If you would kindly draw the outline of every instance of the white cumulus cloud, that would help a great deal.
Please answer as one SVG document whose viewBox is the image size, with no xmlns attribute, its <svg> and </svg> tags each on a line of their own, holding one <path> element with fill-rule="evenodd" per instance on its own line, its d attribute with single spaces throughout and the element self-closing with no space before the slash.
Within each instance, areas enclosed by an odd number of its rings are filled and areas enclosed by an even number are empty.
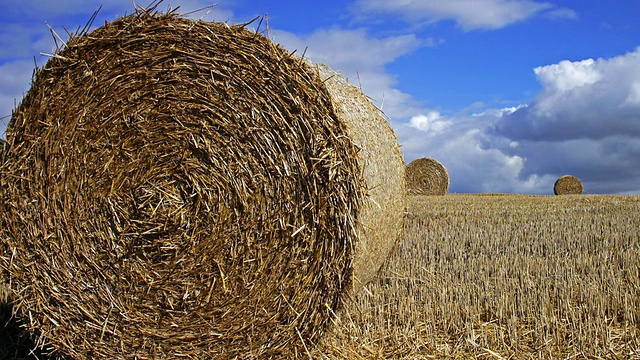
<svg viewBox="0 0 640 360">
<path fill-rule="evenodd" d="M 570 9 L 563 8 L 559 9 L 549 3 L 530 0 L 402 0 L 395 1 L 381 0 L 358 0 L 354 6 L 354 12 L 359 16 L 384 15 L 398 16 L 409 22 L 433 22 L 450 19 L 456 21 L 464 30 L 485 29 L 494 29 L 501 28 L 516 22 L 522 21 L 536 14 L 549 10 L 551 18 L 575 18 L 576 14 Z"/>
<path fill-rule="evenodd" d="M 515 151 L 520 143 L 492 134 L 491 129 L 500 117 L 513 111 L 513 108 L 505 108 L 469 116 L 443 117 L 438 111 L 429 110 L 413 117 L 407 122 L 395 127 L 407 162 L 422 157 L 429 157 L 437 159 L 447 168 L 451 179 L 451 190 L 458 192 L 519 192 L 523 193 L 542 192 L 547 188 L 551 189 L 554 180 L 547 176 L 530 175 L 522 176 L 526 165 L 526 159 Z"/>
<path fill-rule="evenodd" d="M 592 58 L 587 60 L 572 62 L 564 60 L 557 64 L 538 67 L 534 69 L 534 73 L 538 78 L 543 87 L 549 91 L 566 92 L 581 86 L 593 84 L 602 79 L 602 75 L 599 70 L 596 62 Z"/>
<path fill-rule="evenodd" d="M 503 118 L 498 125 L 498 131 L 505 136 L 517 139 L 528 139 L 535 140 L 548 139 L 563 140 L 586 138 L 599 139 L 613 135 L 640 136 L 640 48 L 632 52 L 616 57 L 605 59 L 574 61 L 562 61 L 557 64 L 539 67 L 534 70 L 543 88 L 535 99 L 528 107 L 520 109 Z"/>
<path fill-rule="evenodd" d="M 452 189 L 463 192 L 519 192 L 549 194 L 556 179 L 564 174 L 571 174 L 581 179 L 587 193 L 640 193 L 640 49 L 616 57 L 563 62 L 539 67 L 533 70 L 543 88 L 530 104 L 500 109 L 490 109 L 472 115 L 446 117 L 446 127 L 433 127 L 443 118 L 440 114 L 423 110 L 397 130 L 407 161 L 424 156 L 434 157 L 447 166 L 451 179 Z"/>
<path fill-rule="evenodd" d="M 411 126 L 419 130 L 436 133 L 441 133 L 450 125 L 446 119 L 442 118 L 438 111 L 429 111 L 425 114 L 420 114 L 412 117 L 409 122 Z"/>
<path fill-rule="evenodd" d="M 382 38 L 376 38 L 372 36 L 363 29 L 350 30 L 334 27 L 326 29 L 320 29 L 309 34 L 299 35 L 284 31 L 274 30 L 269 33 L 274 41 L 291 51 L 295 51 L 316 62 L 325 63 L 343 75 L 354 85 L 359 87 L 388 115 L 392 118 L 398 118 L 411 116 L 419 110 L 418 104 L 413 103 L 411 96 L 397 89 L 397 79 L 386 71 L 385 66 L 392 62 L 396 59 L 424 46 L 432 46 L 429 41 L 418 39 L 414 34 L 393 36 Z"/>
</svg>

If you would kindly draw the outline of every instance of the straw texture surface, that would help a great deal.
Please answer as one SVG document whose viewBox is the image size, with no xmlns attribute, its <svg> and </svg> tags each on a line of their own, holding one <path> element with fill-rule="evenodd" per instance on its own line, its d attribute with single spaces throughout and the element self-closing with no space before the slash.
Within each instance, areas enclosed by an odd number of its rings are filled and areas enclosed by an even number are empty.
<svg viewBox="0 0 640 360">
<path fill-rule="evenodd" d="M 583 194 L 583 186 L 581 182 L 577 177 L 570 175 L 564 175 L 557 179 L 554 185 L 554 195 L 568 195 Z"/>
<path fill-rule="evenodd" d="M 337 115 L 341 122 L 345 124 L 350 138 L 359 149 L 357 159 L 363 174 L 366 186 L 365 202 L 359 214 L 357 250 L 354 259 L 354 274 L 356 286 L 365 284 L 375 278 L 382 264 L 402 234 L 405 211 L 405 163 L 395 135 L 389 123 L 383 114 L 360 89 L 349 83 L 347 79 L 337 72 L 322 64 L 317 64 L 316 68 L 331 97 Z"/>
<path fill-rule="evenodd" d="M 74 358 L 233 358 L 302 357 L 306 344 L 321 336 L 331 315 L 351 289 L 354 270 L 361 282 L 370 278 L 399 234 L 403 209 L 402 158 L 386 121 L 375 109 L 358 108 L 350 119 L 349 93 L 329 94 L 346 84 L 321 81 L 317 70 L 245 27 L 183 19 L 174 15 L 140 11 L 73 38 L 34 76 L 32 87 L 10 120 L 0 171 L 0 206 L 5 215 L 1 231 L 3 267 L 9 274 L 17 315 L 25 320 L 26 327 L 56 352 Z M 385 132 L 368 145 L 366 132 Z M 379 222 L 395 229 L 378 233 Z M 358 244 L 359 237 L 374 239 Z"/>
<path fill-rule="evenodd" d="M 406 169 L 406 175 L 407 191 L 409 195 L 445 195 L 448 191 L 450 184 L 449 176 L 446 168 L 437 160 L 430 158 L 420 158 L 411 162 Z"/>
</svg>

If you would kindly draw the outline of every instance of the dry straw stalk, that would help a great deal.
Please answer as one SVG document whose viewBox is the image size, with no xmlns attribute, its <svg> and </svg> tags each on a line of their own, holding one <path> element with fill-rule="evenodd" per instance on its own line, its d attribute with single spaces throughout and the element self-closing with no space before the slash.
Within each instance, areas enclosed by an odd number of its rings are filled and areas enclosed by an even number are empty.
<svg viewBox="0 0 640 360">
<path fill-rule="evenodd" d="M 54 352 L 74 358 L 211 358 L 303 356 L 307 344 L 322 335 L 330 317 L 352 290 L 354 272 L 362 282 L 372 277 L 400 233 L 404 203 L 400 151 L 386 120 L 360 95 L 353 101 L 341 80 L 320 78 L 317 71 L 268 39 L 241 26 L 187 20 L 172 14 L 138 11 L 88 33 L 72 37 L 34 77 L 32 87 L 10 120 L 0 173 L 0 202 L 6 218 L 0 233 L 3 244 L 3 268 L 9 273 L 17 315 L 25 321 L 27 330 L 42 338 Z M 378 230 L 381 224 L 393 229 Z"/>
<path fill-rule="evenodd" d="M 407 190 L 409 195 L 444 195 L 448 192 L 450 181 L 447 169 L 437 160 L 430 158 L 420 158 L 411 162 L 406 169 L 406 176 Z"/>
<path fill-rule="evenodd" d="M 570 175 L 564 175 L 557 179 L 554 185 L 554 195 L 571 195 L 582 194 L 583 190 L 583 186 L 581 182 L 577 177 Z"/>
</svg>

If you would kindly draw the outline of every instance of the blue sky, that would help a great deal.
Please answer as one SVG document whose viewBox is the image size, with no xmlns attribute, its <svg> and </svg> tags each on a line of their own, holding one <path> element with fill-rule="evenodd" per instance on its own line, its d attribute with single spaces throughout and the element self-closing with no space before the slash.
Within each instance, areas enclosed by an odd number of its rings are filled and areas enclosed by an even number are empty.
<svg viewBox="0 0 640 360">
<path fill-rule="evenodd" d="M 580 178 L 587 193 L 640 193 L 640 21 L 640 2 L 633 0 L 574 0 L 554 1 L 522 0 L 328 0 L 320 1 L 262 0 L 220 1 L 213 7 L 189 16 L 212 21 L 246 22 L 257 16 L 268 16 L 269 37 L 291 50 L 306 51 L 306 56 L 340 71 L 354 84 L 361 87 L 389 117 L 407 163 L 419 157 L 434 157 L 447 167 L 451 180 L 450 192 L 493 192 L 550 194 L 558 177 L 569 173 Z M 19 2 L 0 0 L 0 124 L 0 133 L 4 131 L 14 105 L 28 89 L 35 60 L 41 67 L 48 58 L 39 54 L 55 51 L 49 26 L 65 38 L 65 28 L 73 31 L 85 24 L 95 10 L 102 5 L 95 26 L 132 12 L 134 7 L 132 0 L 24 0 Z M 165 0 L 158 9 L 181 6 L 179 12 L 185 13 L 215 4 L 209 1 Z"/>
</svg>

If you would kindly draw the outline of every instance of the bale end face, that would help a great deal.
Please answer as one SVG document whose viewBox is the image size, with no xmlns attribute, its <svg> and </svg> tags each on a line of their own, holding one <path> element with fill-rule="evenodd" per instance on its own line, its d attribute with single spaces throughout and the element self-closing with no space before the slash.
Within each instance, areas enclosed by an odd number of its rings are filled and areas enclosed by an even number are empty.
<svg viewBox="0 0 640 360">
<path fill-rule="evenodd" d="M 554 195 L 575 195 L 583 193 L 583 186 L 581 182 L 577 177 L 570 175 L 564 175 L 557 179 L 554 185 Z"/>
<path fill-rule="evenodd" d="M 408 195 L 445 195 L 448 191 L 450 184 L 449 176 L 446 168 L 441 163 L 434 159 L 430 158 L 420 158 L 411 162 L 406 169 L 406 184 Z"/>
<path fill-rule="evenodd" d="M 0 174 L 17 180 L 1 184 L 0 202 L 6 211 L 0 235 L 16 253 L 6 270 L 10 274 L 17 315 L 27 319 L 29 330 L 40 335 L 63 354 L 73 357 L 208 358 L 281 357 L 320 336 L 352 286 L 356 252 L 361 251 L 359 227 L 378 228 L 382 212 L 363 220 L 365 195 L 380 183 L 366 180 L 365 167 L 376 169 L 375 159 L 365 165 L 357 150 L 368 144 L 354 144 L 349 129 L 357 128 L 342 116 L 343 104 L 338 104 L 323 80 L 306 64 L 266 38 L 244 28 L 143 12 L 124 17 L 83 36 L 75 37 L 35 75 L 32 86 L 9 123 Z M 389 147 L 395 162 L 399 152 L 394 138 Z"/>
<path fill-rule="evenodd" d="M 36 74 L 32 86 L 9 123 L 1 173 L 19 180 L 2 183 L 3 226 L 0 235 L 16 253 L 9 270 L 19 316 L 32 318 L 28 326 L 66 355 L 76 358 L 136 356 L 140 358 L 282 356 L 291 347 L 320 335 L 351 284 L 353 250 L 357 239 L 356 226 L 365 187 L 356 157 L 357 151 L 333 109 L 329 93 L 308 66 L 265 37 L 242 27 L 191 20 L 164 14 L 137 13 L 104 25 L 91 33 L 73 39 Z"/>
</svg>

